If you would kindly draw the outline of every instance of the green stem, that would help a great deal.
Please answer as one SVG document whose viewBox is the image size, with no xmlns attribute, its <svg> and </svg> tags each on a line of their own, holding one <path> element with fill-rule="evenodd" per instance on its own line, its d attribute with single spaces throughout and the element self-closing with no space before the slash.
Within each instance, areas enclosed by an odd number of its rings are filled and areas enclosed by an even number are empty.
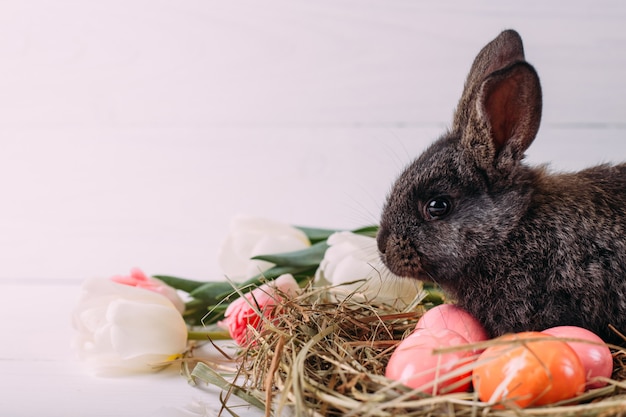
<svg viewBox="0 0 626 417">
<path fill-rule="evenodd" d="M 232 339 L 228 331 L 188 331 L 188 335 L 187 340 L 227 340 Z"/>
</svg>

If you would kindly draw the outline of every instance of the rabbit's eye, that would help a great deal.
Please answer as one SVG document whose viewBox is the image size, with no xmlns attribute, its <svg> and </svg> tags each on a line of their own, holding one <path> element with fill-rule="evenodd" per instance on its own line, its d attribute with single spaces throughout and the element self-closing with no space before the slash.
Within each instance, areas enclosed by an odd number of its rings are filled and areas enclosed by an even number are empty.
<svg viewBox="0 0 626 417">
<path fill-rule="evenodd" d="M 452 203 L 448 197 L 443 197 L 439 196 L 429 200 L 425 206 L 425 215 L 427 220 L 441 219 L 450 213 L 452 207 Z"/>
</svg>

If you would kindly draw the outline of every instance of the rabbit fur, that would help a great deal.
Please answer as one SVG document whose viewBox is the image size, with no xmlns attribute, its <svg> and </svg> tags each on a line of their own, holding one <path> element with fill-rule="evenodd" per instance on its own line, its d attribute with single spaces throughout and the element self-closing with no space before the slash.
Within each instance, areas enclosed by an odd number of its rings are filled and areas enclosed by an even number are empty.
<svg viewBox="0 0 626 417">
<path fill-rule="evenodd" d="M 541 330 L 558 325 L 573 325 L 590 329 L 608 342 L 624 344 L 625 340 L 610 329 L 609 324 L 626 333 L 626 164 L 597 166 L 574 173 L 551 173 L 544 167 L 531 167 L 523 162 L 524 153 L 536 137 L 541 117 L 542 99 L 539 78 L 534 68 L 525 61 L 522 40 L 516 31 L 506 30 L 481 50 L 471 68 L 450 129 L 405 169 L 391 189 L 382 214 L 377 242 L 382 261 L 398 276 L 435 282 L 459 305 L 479 320 L 492 337 L 511 332 Z"/>
</svg>

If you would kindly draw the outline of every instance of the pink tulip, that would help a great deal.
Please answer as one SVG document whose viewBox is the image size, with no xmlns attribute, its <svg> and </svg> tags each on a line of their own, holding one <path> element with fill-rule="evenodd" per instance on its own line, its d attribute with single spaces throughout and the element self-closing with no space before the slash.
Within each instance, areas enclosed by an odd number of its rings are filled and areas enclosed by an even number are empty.
<svg viewBox="0 0 626 417">
<path fill-rule="evenodd" d="M 292 297 L 296 295 L 299 287 L 293 276 L 289 274 L 285 274 L 272 281 L 257 288 L 232 302 L 228 307 L 225 313 L 225 319 L 219 323 L 220 326 L 226 328 L 235 342 L 241 346 L 246 346 L 255 342 L 254 335 L 252 329 L 260 331 L 262 327 L 264 319 L 271 319 L 276 316 L 277 310 L 281 302 L 283 301 L 282 296 Z"/>
<path fill-rule="evenodd" d="M 121 275 L 110 277 L 114 282 L 144 289 L 163 295 L 172 302 L 172 303 L 181 314 L 185 311 L 185 304 L 178 294 L 175 289 L 169 286 L 160 280 L 152 277 L 148 277 L 140 268 L 132 268 L 130 274 L 131 275 Z"/>
</svg>

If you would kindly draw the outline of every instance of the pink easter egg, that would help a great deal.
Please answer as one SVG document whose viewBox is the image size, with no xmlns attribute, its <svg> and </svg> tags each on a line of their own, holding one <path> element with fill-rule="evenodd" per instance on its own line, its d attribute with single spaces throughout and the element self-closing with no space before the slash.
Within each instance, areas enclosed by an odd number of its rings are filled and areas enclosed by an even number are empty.
<svg viewBox="0 0 626 417">
<path fill-rule="evenodd" d="M 422 328 L 428 328 L 432 329 L 445 328 L 455 331 L 471 343 L 484 341 L 489 339 L 487 332 L 479 322 L 471 314 L 457 306 L 452 304 L 442 304 L 429 310 L 421 317 L 416 326 L 417 329 Z"/>
<path fill-rule="evenodd" d="M 566 342 L 577 354 L 585 369 L 588 389 L 603 387 L 607 383 L 594 379 L 597 377 L 603 377 L 610 378 L 613 371 L 613 359 L 610 351 L 601 338 L 594 333 L 584 328 L 573 326 L 558 326 L 540 332 L 554 337 L 585 340 L 593 343 L 577 342 Z"/>
<path fill-rule="evenodd" d="M 433 353 L 434 349 L 458 346 L 469 344 L 466 339 L 454 331 L 444 328 L 432 329 L 428 328 L 416 330 L 399 344 L 390 357 L 385 374 L 387 378 L 400 381 L 407 386 L 431 394 L 438 394 L 454 392 L 465 392 L 469 389 L 471 380 L 471 369 L 457 375 L 453 373 L 461 367 L 472 362 L 476 356 L 472 351 L 463 349 L 441 354 Z"/>
</svg>

